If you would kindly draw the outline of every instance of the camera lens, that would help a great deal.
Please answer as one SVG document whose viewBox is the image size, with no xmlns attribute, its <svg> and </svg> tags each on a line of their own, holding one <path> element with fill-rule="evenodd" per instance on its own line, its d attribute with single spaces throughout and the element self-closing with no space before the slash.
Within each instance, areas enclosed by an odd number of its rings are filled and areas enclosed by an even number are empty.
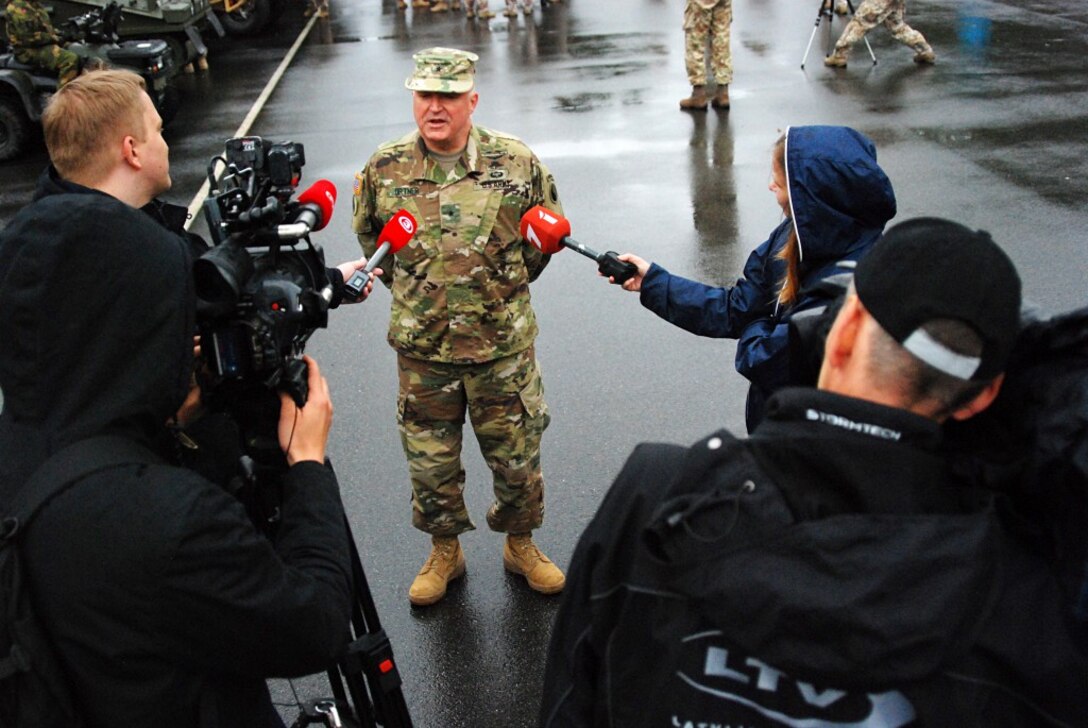
<svg viewBox="0 0 1088 728">
<path fill-rule="evenodd" d="M 212 248 L 194 262 L 193 270 L 196 293 L 200 299 L 216 307 L 223 306 L 235 306 L 243 289 L 253 272 L 253 263 L 250 254 L 243 246 L 233 242 L 228 242 Z"/>
</svg>

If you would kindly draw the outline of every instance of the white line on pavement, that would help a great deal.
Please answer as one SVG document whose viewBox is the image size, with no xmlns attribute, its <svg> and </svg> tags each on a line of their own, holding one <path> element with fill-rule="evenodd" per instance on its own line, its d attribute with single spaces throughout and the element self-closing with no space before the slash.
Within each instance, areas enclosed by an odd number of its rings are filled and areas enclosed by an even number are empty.
<svg viewBox="0 0 1088 728">
<path fill-rule="evenodd" d="M 307 37 L 318 18 L 318 14 L 314 13 L 271 77 L 239 127 L 234 133 L 233 137 L 245 136 L 275 89 L 279 81 L 292 61 L 298 50 Z M 188 207 L 188 219 L 185 225 L 186 231 L 190 228 L 201 208 L 210 190 L 210 182 L 206 179 Z M 217 160 L 215 174 L 218 175 L 221 170 L 222 163 Z"/>
</svg>

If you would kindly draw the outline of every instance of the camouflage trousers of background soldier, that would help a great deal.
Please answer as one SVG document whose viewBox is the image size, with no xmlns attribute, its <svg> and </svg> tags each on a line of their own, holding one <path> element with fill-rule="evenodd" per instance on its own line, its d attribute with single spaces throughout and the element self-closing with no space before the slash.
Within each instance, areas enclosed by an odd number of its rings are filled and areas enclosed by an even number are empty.
<svg viewBox="0 0 1088 728">
<path fill-rule="evenodd" d="M 454 536 L 475 528 L 463 498 L 466 474 L 461 459 L 463 425 L 467 411 L 484 458 L 493 475 L 494 500 L 486 515 L 491 530 L 508 533 L 526 533 L 539 528 L 543 519 L 543 479 L 540 462 L 540 442 L 550 420 L 543 395 L 543 386 L 533 346 L 525 351 L 487 363 L 459 365 L 425 361 L 398 355 L 399 389 L 398 422 L 412 486 L 412 526 L 435 536 Z"/>
<path fill-rule="evenodd" d="M 36 66 L 56 74 L 58 78 L 58 88 L 64 85 L 78 76 L 80 68 L 80 56 L 55 44 L 33 48 L 22 48 L 15 51 L 14 55 L 16 60 L 21 63 Z"/>
<path fill-rule="evenodd" d="M 934 63 L 935 55 L 923 35 L 905 22 L 905 0 L 863 0 L 835 45 L 834 51 L 825 61 L 825 65 L 836 66 L 845 66 L 847 53 L 853 45 L 879 24 L 883 24 L 896 40 L 912 48 L 916 53 L 914 60 L 919 63 Z"/>
<path fill-rule="evenodd" d="M 694 0 L 688 0 L 685 10 L 683 27 L 685 32 L 685 65 L 689 81 L 692 86 L 704 86 L 707 81 L 707 45 L 709 40 L 710 50 L 710 65 L 715 83 L 719 85 L 732 84 L 733 72 L 730 48 L 730 34 L 732 17 L 731 0 L 720 0 L 713 8 L 707 9 Z"/>
</svg>

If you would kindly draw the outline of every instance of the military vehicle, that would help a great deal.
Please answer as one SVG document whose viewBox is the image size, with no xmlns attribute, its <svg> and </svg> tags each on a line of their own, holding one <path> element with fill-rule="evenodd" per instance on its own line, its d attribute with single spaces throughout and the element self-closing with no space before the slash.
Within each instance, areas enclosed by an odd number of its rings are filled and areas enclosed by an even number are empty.
<svg viewBox="0 0 1088 728">
<path fill-rule="evenodd" d="M 123 38 L 160 38 L 167 42 L 176 64 L 179 68 L 206 54 L 207 50 L 202 34 L 208 26 L 221 37 L 225 33 L 215 14 L 210 11 L 210 0 L 119 0 L 124 18 L 119 31 Z M 51 9 L 54 25 L 59 26 L 70 18 L 83 14 L 95 7 L 104 7 L 116 0 L 46 0 Z"/>
<path fill-rule="evenodd" d="M 65 47 L 80 56 L 82 64 L 95 63 L 132 70 L 144 78 L 148 92 L 165 122 L 177 112 L 177 91 L 168 82 L 178 71 L 165 40 L 160 39 L 120 40 L 118 29 L 122 16 L 121 8 L 114 2 L 68 19 L 63 25 L 53 25 L 65 42 Z M 40 68 L 18 62 L 9 49 L 0 54 L 0 160 L 12 159 L 20 154 L 31 140 L 35 125 L 39 124 L 45 103 L 57 87 L 57 76 Z"/>
<path fill-rule="evenodd" d="M 214 10 L 226 32 L 232 35 L 248 36 L 257 34 L 280 17 L 286 8 L 288 0 L 210 0 Z"/>
</svg>

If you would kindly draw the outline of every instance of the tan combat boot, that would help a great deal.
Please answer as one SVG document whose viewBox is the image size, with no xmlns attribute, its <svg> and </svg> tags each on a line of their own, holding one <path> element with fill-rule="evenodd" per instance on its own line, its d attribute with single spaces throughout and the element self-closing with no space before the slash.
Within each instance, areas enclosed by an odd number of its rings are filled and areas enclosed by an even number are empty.
<svg viewBox="0 0 1088 728">
<path fill-rule="evenodd" d="M 489 10 L 478 11 L 477 17 L 481 19 L 489 19 L 495 17 L 495 13 Z"/>
<path fill-rule="evenodd" d="M 430 11 L 431 13 L 446 12 L 450 10 L 449 5 L 443 0 L 438 0 L 440 1 L 431 6 Z"/>
<path fill-rule="evenodd" d="M 679 102 L 681 110 L 706 110 L 708 105 L 708 100 L 706 94 L 704 85 L 696 85 L 692 87 L 692 94 L 690 97 L 683 99 Z"/>
<path fill-rule="evenodd" d="M 823 64 L 828 67 L 839 68 L 847 68 L 847 59 L 845 53 L 835 50 L 834 52 L 824 58 Z"/>
<path fill-rule="evenodd" d="M 847 15 L 849 11 L 849 8 L 846 0 L 836 0 L 834 7 L 834 13 L 841 16 Z"/>
<path fill-rule="evenodd" d="M 446 594 L 448 582 L 457 579 L 465 573 L 466 563 L 457 536 L 449 537 L 433 536 L 432 541 L 432 551 L 409 589 L 409 599 L 412 604 L 418 606 L 427 606 L 440 601 Z"/>
<path fill-rule="evenodd" d="M 429 0 L 414 0 L 410 5 L 414 8 L 427 8 L 431 5 Z"/>
<path fill-rule="evenodd" d="M 565 577 L 561 570 L 546 557 L 533 542 L 530 533 L 508 535 L 504 543 L 503 559 L 506 570 L 512 573 L 524 576 L 532 589 L 543 594 L 552 594 L 560 592 L 565 584 Z"/>
<path fill-rule="evenodd" d="M 715 95 L 710 104 L 716 109 L 728 110 L 730 107 L 730 103 L 728 91 L 728 85 L 722 84 L 717 87 Z"/>
<path fill-rule="evenodd" d="M 935 54 L 930 46 L 926 45 L 916 47 L 916 53 L 912 60 L 918 64 L 925 64 L 930 65 L 935 63 Z"/>
</svg>

